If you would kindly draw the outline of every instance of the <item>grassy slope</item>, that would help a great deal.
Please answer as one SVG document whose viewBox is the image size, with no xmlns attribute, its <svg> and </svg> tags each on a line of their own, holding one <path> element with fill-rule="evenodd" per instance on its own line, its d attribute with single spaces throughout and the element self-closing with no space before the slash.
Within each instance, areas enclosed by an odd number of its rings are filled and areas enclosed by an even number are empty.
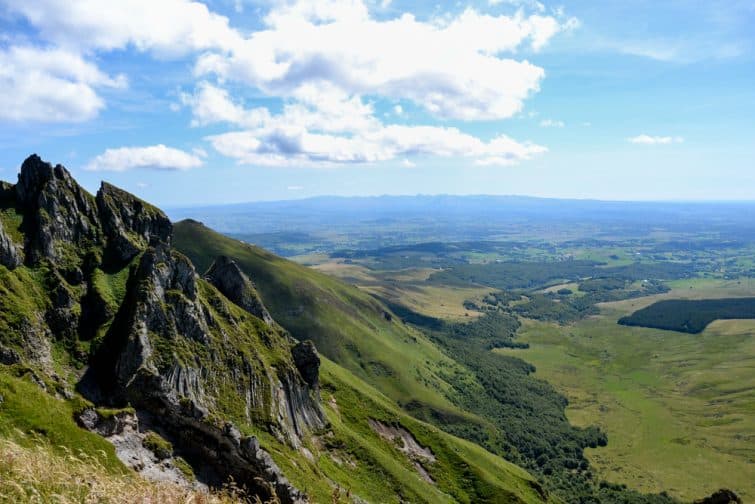
<svg viewBox="0 0 755 504">
<path fill-rule="evenodd" d="M 318 459 L 312 461 L 262 431 L 258 433 L 262 442 L 293 482 L 312 496 L 315 502 L 331 502 L 333 482 L 370 502 L 399 502 L 399 496 L 416 503 L 469 502 L 534 503 L 543 501 L 531 476 L 523 470 L 492 455 L 477 446 L 450 436 L 399 411 L 392 402 L 342 368 L 326 360 L 322 371 L 323 397 L 327 402 L 326 412 L 333 427 L 333 435 L 323 437 L 318 446 L 309 446 Z M 73 414 L 79 402 L 56 399 L 31 382 L 19 366 L 0 368 L 0 478 L 0 492 L 14 496 L 13 502 L 23 502 L 36 491 L 43 495 L 59 494 L 78 501 L 95 495 L 110 502 L 135 502 L 148 497 L 168 499 L 165 502 L 185 502 L 189 495 L 179 489 L 150 485 L 139 480 L 116 459 L 112 445 L 97 435 L 79 428 L 73 421 Z M 369 418 L 400 425 L 411 432 L 422 445 L 431 448 L 438 461 L 425 466 L 437 484 L 431 485 L 422 480 L 410 461 L 394 444 L 379 437 L 368 425 Z M 34 465 L 48 467 L 47 473 L 30 474 Z M 76 485 L 75 481 L 86 481 L 88 485 Z"/>
<path fill-rule="evenodd" d="M 326 361 L 323 368 L 323 395 L 329 401 L 326 410 L 333 427 L 332 433 L 309 445 L 316 461 L 282 444 L 258 425 L 239 425 L 257 435 L 295 484 L 304 489 L 318 502 L 331 501 L 334 483 L 371 502 L 398 502 L 400 496 L 413 502 L 496 502 L 531 503 L 544 501 L 531 477 L 523 470 L 492 455 L 477 446 L 450 436 L 401 412 L 394 403 L 341 367 Z M 0 366 L 0 428 L 1 458 L 6 455 L 53 467 L 60 467 L 60 458 L 72 453 L 74 473 L 90 470 L 91 491 L 119 501 L 106 492 L 117 488 L 128 498 L 143 495 L 155 495 L 172 502 L 182 499 L 180 490 L 159 488 L 129 481 L 132 477 L 115 457 L 113 447 L 103 439 L 78 427 L 73 420 L 74 411 L 82 406 L 81 399 L 63 401 L 45 392 L 31 380 L 32 372 L 46 380 L 42 371 L 16 366 Z M 24 267 L 11 272 L 0 266 L 0 286 L 3 290 L 0 322 L 12 331 L 25 319 L 45 310 L 44 276 Z M 381 438 L 369 427 L 368 418 L 377 418 L 388 423 L 400 424 L 436 455 L 438 461 L 425 467 L 437 484 L 429 484 L 422 479 L 410 460 L 392 443 Z M 32 479 L 18 466 L 0 461 L 0 472 L 14 481 L 15 498 L 38 491 L 42 496 L 52 491 L 67 496 L 76 495 L 77 490 L 54 472 L 47 478 Z M 94 280 L 107 302 L 117 305 L 124 295 L 122 274 L 108 275 L 98 272 Z M 409 329 L 383 328 L 377 335 L 403 330 L 402 345 L 434 349 L 427 340 L 415 341 Z M 59 373 L 70 374 L 64 352 L 53 348 L 56 359 L 52 364 Z M 390 324 L 383 319 L 380 305 L 366 305 L 378 315 L 366 322 Z M 410 382 L 391 389 L 421 393 L 426 384 L 417 385 L 418 391 L 410 390 Z M 132 492 L 123 493 L 123 486 L 131 486 Z M 56 384 L 48 383 L 48 388 L 53 391 Z"/>
<path fill-rule="evenodd" d="M 263 250 L 220 235 L 194 222 L 186 221 L 175 224 L 173 245 L 191 259 L 199 271 L 206 270 L 217 255 L 231 256 L 255 282 L 273 316 L 297 338 L 314 340 L 320 352 L 340 365 L 324 360 L 322 376 L 327 413 L 333 425 L 334 438 L 325 441 L 330 450 L 311 449 L 320 454 L 317 466 L 303 461 L 284 447 L 267 445 L 294 483 L 321 498 L 326 491 L 318 477 L 324 475 L 372 501 L 391 502 L 398 494 L 415 501 L 438 502 L 453 500 L 464 502 L 534 502 L 540 499 L 526 472 L 472 444 L 444 433 L 401 412 L 393 402 L 419 401 L 445 414 L 463 416 L 474 422 L 482 422 L 451 404 L 442 393 L 448 385 L 435 374 L 440 371 L 466 373 L 420 333 L 404 325 L 395 316 L 390 322 L 384 318 L 384 307 L 367 294 L 321 273 L 270 254 Z M 437 482 L 437 487 L 423 482 L 406 457 L 376 435 L 367 424 L 368 417 L 399 423 L 432 449 L 439 461 L 427 469 Z M 336 463 L 332 452 L 342 450 L 355 465 Z M 328 400 L 334 396 L 336 407 Z"/>
<path fill-rule="evenodd" d="M 260 425 L 238 424 L 243 430 L 257 435 L 295 484 L 309 493 L 317 503 L 331 501 L 334 483 L 371 502 L 398 502 L 400 496 L 413 502 L 497 502 L 530 503 L 543 501 L 537 485 L 525 471 L 490 454 L 476 446 L 448 435 L 401 412 L 394 403 L 344 369 L 326 360 L 322 371 L 323 395 L 327 402 L 326 411 L 333 428 L 331 434 L 322 433 L 320 439 L 309 444 L 310 452 L 315 454 L 315 461 L 279 442 Z M 105 492 L 128 485 L 128 473 L 115 456 L 113 448 L 107 441 L 78 427 L 73 420 L 74 412 L 83 404 L 80 398 L 66 401 L 54 397 L 32 381 L 32 372 L 44 379 L 44 373 L 20 365 L 0 366 L 0 441 L 3 449 L 32 463 L 59 467 L 58 457 L 72 456 L 77 469 L 89 468 L 93 492 Z M 367 423 L 370 418 L 403 426 L 435 454 L 437 461 L 425 467 L 437 484 L 429 484 L 422 479 L 410 460 L 391 443 L 378 436 Z M 58 492 L 67 495 L 77 491 L 58 476 L 33 480 L 28 478 L 20 466 L 0 463 L 0 472 L 20 485 L 13 487 L 16 497 L 38 491 L 44 496 L 48 492 Z M 1 267 L 8 290 L 2 300 L 7 303 L 22 304 L 41 297 L 39 285 L 32 274 L 23 267 L 11 273 Z M 125 495 L 180 495 L 180 491 L 132 483 L 134 493 Z M 101 278 L 97 281 L 112 287 L 114 299 L 118 297 L 120 283 L 117 278 Z M 204 296 L 209 287 L 201 282 Z M 54 390 L 54 384 L 48 383 L 48 389 Z"/>
<path fill-rule="evenodd" d="M 124 474 L 126 469 L 115 456 L 115 451 L 112 445 L 98 435 L 82 429 L 73 421 L 73 415 L 77 405 L 75 401 L 62 401 L 45 392 L 36 384 L 32 383 L 22 367 L 17 365 L 12 367 L 0 366 L 0 394 L 3 399 L 0 403 L 0 438 L 10 439 L 26 447 L 33 447 L 36 443 L 29 435 L 40 438 L 51 446 L 52 451 L 61 456 L 68 453 L 81 454 L 96 460 L 101 469 L 114 474 Z"/>
<path fill-rule="evenodd" d="M 199 271 L 206 271 L 217 256 L 226 255 L 236 260 L 241 267 L 254 281 L 273 317 L 299 339 L 312 339 L 321 353 L 349 370 L 401 404 L 418 400 L 439 411 L 453 415 L 467 415 L 447 401 L 444 393 L 449 387 L 437 373 L 466 372 L 442 353 L 420 333 L 404 325 L 395 316 L 390 322 L 383 317 L 385 308 L 372 297 L 356 288 L 324 274 L 273 255 L 261 249 L 221 235 L 193 221 L 181 221 L 174 226 L 174 246 L 191 259 Z"/>
<path fill-rule="evenodd" d="M 322 396 L 333 433 L 320 436 L 309 447 L 315 458 L 310 461 L 288 447 L 271 441 L 263 432 L 259 434 L 276 461 L 295 485 L 306 490 L 316 502 L 327 502 L 333 493 L 332 482 L 351 494 L 371 502 L 397 503 L 401 501 L 435 503 L 451 502 L 472 503 L 480 502 L 531 503 L 544 501 L 532 476 L 522 469 L 493 455 L 476 445 L 449 435 L 400 411 L 392 401 L 342 367 L 324 358 L 321 370 Z M 397 445 L 380 437 L 368 424 L 369 418 L 400 426 L 409 431 L 421 445 L 430 448 L 437 460 L 423 465 L 436 483 L 430 485 L 422 479 L 409 458 L 397 449 Z"/>
<path fill-rule="evenodd" d="M 587 451 L 592 464 L 604 478 L 647 491 L 667 490 L 678 497 L 690 499 L 723 487 L 733 488 L 747 501 L 755 497 L 755 448 L 755 376 L 752 372 L 755 361 L 755 321 L 723 321 L 714 323 L 701 334 L 693 335 L 652 329 L 627 327 L 616 324 L 618 318 L 659 299 L 741 296 L 752 293 L 744 283 L 691 280 L 675 282 L 673 291 L 666 294 L 602 305 L 600 315 L 567 327 L 527 320 L 518 340 L 532 344 L 529 350 L 498 350 L 504 353 L 517 355 L 536 365 L 538 375 L 552 383 L 570 398 L 568 417 L 577 425 L 599 424 L 608 433 L 608 447 Z"/>
</svg>

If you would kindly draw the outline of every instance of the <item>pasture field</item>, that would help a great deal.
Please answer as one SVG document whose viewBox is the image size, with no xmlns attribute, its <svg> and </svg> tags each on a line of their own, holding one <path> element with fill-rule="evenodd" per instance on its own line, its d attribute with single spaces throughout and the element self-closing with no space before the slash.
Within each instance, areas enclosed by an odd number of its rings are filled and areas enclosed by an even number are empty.
<svg viewBox="0 0 755 504">
<path fill-rule="evenodd" d="M 480 286 L 444 286 L 430 284 L 426 282 L 430 276 L 439 270 L 430 268 L 409 268 L 393 271 L 374 271 L 356 262 L 348 263 L 341 260 L 331 260 L 312 267 L 319 271 L 356 285 L 361 289 L 376 296 L 407 307 L 413 311 L 432 317 L 452 321 L 458 321 L 478 317 L 481 312 L 465 308 L 464 302 L 468 300 L 478 301 L 493 289 Z"/>
<path fill-rule="evenodd" d="M 682 298 L 718 298 L 753 295 L 747 281 L 692 280 L 673 282 L 673 291 L 664 294 L 600 305 L 600 314 L 566 326 L 524 319 L 517 341 L 530 344 L 530 349 L 499 349 L 494 351 L 519 357 L 537 366 L 536 375 L 552 384 L 569 398 L 568 417 L 576 425 L 598 425 L 608 433 L 608 447 L 586 451 L 592 465 L 602 478 L 645 491 L 657 492 L 665 489 L 677 497 L 689 500 L 722 487 L 733 488 L 747 503 L 755 497 L 755 320 L 716 321 L 698 334 L 617 325 L 619 318 L 661 299 Z"/>
</svg>

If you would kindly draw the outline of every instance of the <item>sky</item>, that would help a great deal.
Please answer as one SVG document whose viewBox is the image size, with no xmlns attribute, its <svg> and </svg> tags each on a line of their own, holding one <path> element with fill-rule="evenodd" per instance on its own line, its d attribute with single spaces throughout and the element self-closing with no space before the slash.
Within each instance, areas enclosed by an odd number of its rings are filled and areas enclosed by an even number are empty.
<svg viewBox="0 0 755 504">
<path fill-rule="evenodd" d="M 64 166 L 92 193 L 104 179 L 163 207 L 303 198 L 320 195 L 444 194 L 501 194 L 618 200 L 755 200 L 755 0 L 586 1 L 491 0 L 460 2 L 377 0 L 280 1 L 224 0 L 0 0 L 0 179 L 14 181 L 21 162 L 32 152 Z"/>
</svg>

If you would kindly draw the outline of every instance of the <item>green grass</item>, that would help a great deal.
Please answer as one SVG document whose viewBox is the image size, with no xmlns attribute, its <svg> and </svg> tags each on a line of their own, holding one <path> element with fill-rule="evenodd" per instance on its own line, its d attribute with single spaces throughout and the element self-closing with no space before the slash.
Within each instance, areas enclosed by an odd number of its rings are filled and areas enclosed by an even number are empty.
<svg viewBox="0 0 755 504">
<path fill-rule="evenodd" d="M 39 325 L 41 319 L 41 315 L 47 307 L 47 297 L 35 273 L 25 267 L 20 267 L 10 271 L 0 265 L 0 341 L 6 344 L 17 345 L 21 339 L 21 333 L 29 326 Z"/>
<path fill-rule="evenodd" d="M 25 446 L 34 446 L 34 441 L 29 435 L 35 435 L 50 443 L 53 450 L 60 454 L 80 452 L 97 459 L 103 467 L 114 473 L 123 473 L 126 469 L 115 456 L 114 447 L 100 436 L 80 428 L 73 420 L 74 411 L 80 406 L 74 401 L 64 401 L 53 397 L 27 378 L 19 378 L 8 373 L 16 368 L 1 367 L 0 372 L 0 394 L 3 399 L 0 403 L 0 437 L 13 440 Z"/>
<path fill-rule="evenodd" d="M 0 208 L 0 223 L 5 232 L 16 244 L 24 244 L 24 238 L 21 227 L 23 216 L 13 208 Z"/>
<path fill-rule="evenodd" d="M 254 282 L 272 316 L 298 339 L 314 341 L 319 351 L 401 404 L 418 401 L 438 411 L 468 418 L 474 422 L 474 417 L 457 408 L 445 397 L 449 386 L 439 375 L 455 371 L 461 373 L 466 371 L 445 355 L 420 332 L 406 326 L 395 316 L 389 322 L 384 316 L 386 308 L 368 294 L 327 275 L 276 256 L 258 248 L 221 235 L 193 221 L 183 221 L 174 225 L 174 246 L 190 258 L 200 272 L 206 271 L 217 256 L 226 255 L 236 260 L 242 269 Z"/>
<path fill-rule="evenodd" d="M 152 452 L 160 460 L 170 457 L 173 452 L 173 447 L 171 443 L 163 438 L 158 434 L 150 430 L 146 435 L 142 442 L 143 446 Z"/>
<path fill-rule="evenodd" d="M 108 274 L 99 269 L 95 269 L 92 275 L 92 281 L 97 291 L 104 301 L 111 307 L 116 309 L 124 299 L 126 291 L 126 284 L 128 279 L 129 267 L 124 267 L 119 271 L 114 273 Z"/>
<path fill-rule="evenodd" d="M 755 376 L 752 371 L 755 364 L 755 321 L 718 321 L 698 335 L 616 325 L 618 318 L 653 300 L 641 298 L 603 305 L 601 315 L 565 327 L 526 320 L 518 340 L 530 344 L 529 350 L 495 350 L 522 358 L 536 365 L 538 376 L 551 382 L 571 400 L 567 412 L 570 420 L 578 425 L 599 424 L 608 434 L 608 447 L 586 451 L 594 468 L 604 478 L 646 491 L 666 491 L 683 499 L 699 498 L 721 487 L 733 488 L 747 501 L 755 497 Z M 689 290 L 706 290 L 699 295 L 724 297 L 743 294 L 741 285 L 734 282 L 693 282 L 675 282 L 676 290 L 653 299 L 690 295 Z"/>
<path fill-rule="evenodd" d="M 369 502 L 414 502 L 437 503 L 450 502 L 473 503 L 480 502 L 525 503 L 544 502 L 544 498 L 538 491 L 538 486 L 526 471 L 487 452 L 478 446 L 447 434 L 400 411 L 394 402 L 341 367 L 324 358 L 321 370 L 322 395 L 332 434 L 322 435 L 311 449 L 315 460 L 309 461 L 288 447 L 270 441 L 270 435 L 261 434 L 263 445 L 270 450 L 276 461 L 295 484 L 309 493 L 315 502 L 328 502 L 332 493 L 332 482 Z M 422 479 L 410 460 L 392 443 L 381 438 L 369 425 L 370 418 L 407 428 L 421 445 L 430 449 L 437 461 L 424 465 L 436 484 L 430 484 Z"/>
</svg>

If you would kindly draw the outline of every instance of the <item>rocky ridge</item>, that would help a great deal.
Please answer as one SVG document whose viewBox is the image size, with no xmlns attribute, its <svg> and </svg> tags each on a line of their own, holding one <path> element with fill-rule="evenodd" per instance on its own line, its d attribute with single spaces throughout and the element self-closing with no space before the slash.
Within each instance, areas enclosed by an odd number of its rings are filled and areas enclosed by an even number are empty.
<svg viewBox="0 0 755 504">
<path fill-rule="evenodd" d="M 319 358 L 311 343 L 298 344 L 271 319 L 252 283 L 229 258 L 219 258 L 204 280 L 188 259 L 170 248 L 172 226 L 166 214 L 124 191 L 104 182 L 95 197 L 84 191 L 62 165 L 52 166 L 33 154 L 23 163 L 16 185 L 2 184 L 0 210 L 19 218 L 23 244 L 0 222 L 0 263 L 9 270 L 38 271 L 43 278 L 37 293 L 7 297 L 25 311 L 17 318 L 6 312 L 0 322 L 3 363 L 28 366 L 42 371 L 63 392 L 74 386 L 96 405 L 112 407 L 133 406 L 141 419 L 165 433 L 175 448 L 192 464 L 202 468 L 209 484 L 219 484 L 231 477 L 265 499 L 275 494 L 284 502 L 305 502 L 306 495 L 292 486 L 254 436 L 242 435 L 237 425 L 258 425 L 296 449 L 308 434 L 326 426 L 317 385 Z M 53 346 L 65 348 L 69 360 L 82 368 L 81 379 L 73 384 L 52 372 Z"/>
</svg>

